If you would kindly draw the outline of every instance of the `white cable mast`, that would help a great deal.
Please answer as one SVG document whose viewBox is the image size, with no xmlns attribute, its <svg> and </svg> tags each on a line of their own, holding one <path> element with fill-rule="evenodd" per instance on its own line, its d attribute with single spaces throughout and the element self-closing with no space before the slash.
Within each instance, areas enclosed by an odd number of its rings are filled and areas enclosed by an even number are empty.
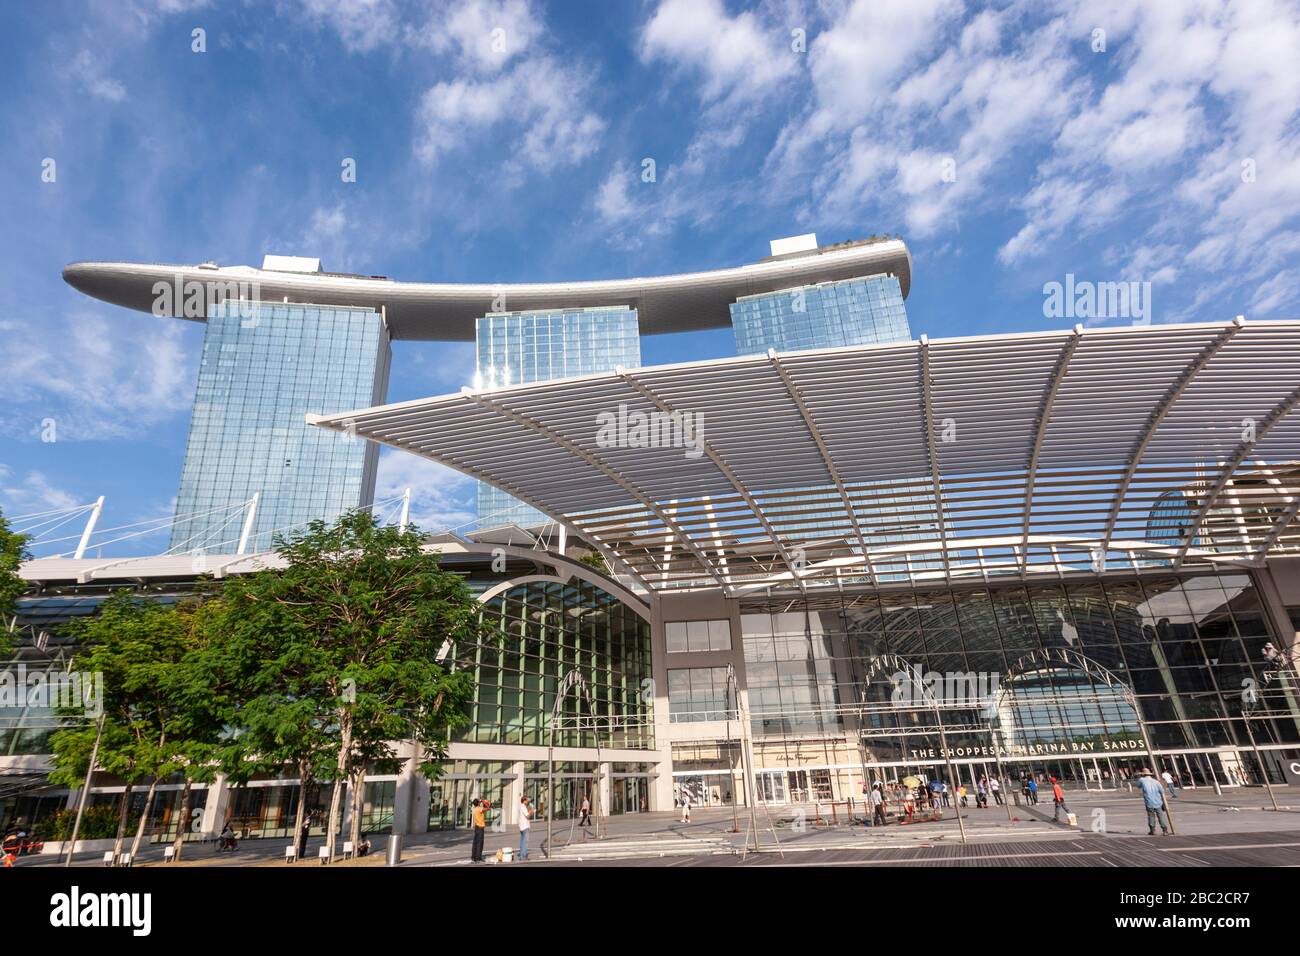
<svg viewBox="0 0 1300 956">
<path fill-rule="evenodd" d="M 253 528 L 260 494 L 260 492 L 256 492 L 253 496 L 249 503 L 248 511 L 241 534 L 238 545 L 237 554 L 241 555 L 246 554 L 249 541 Z"/>
<path fill-rule="evenodd" d="M 74 554 L 75 559 L 83 558 L 96 524 L 101 514 L 105 498 L 104 496 L 100 496 L 95 503 L 89 516 L 78 545 Z"/>
</svg>

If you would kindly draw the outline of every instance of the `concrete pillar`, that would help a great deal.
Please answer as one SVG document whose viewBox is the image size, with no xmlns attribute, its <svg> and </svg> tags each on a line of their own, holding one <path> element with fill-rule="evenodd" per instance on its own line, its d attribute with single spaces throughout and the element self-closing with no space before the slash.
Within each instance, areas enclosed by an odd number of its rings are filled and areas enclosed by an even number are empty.
<svg viewBox="0 0 1300 956">
<path fill-rule="evenodd" d="M 1275 644 L 1289 661 L 1296 661 L 1296 648 L 1300 640 L 1300 634 L 1292 623 L 1282 591 L 1270 568 L 1266 566 L 1253 572 L 1252 580 L 1260 597 L 1270 629 L 1275 636 Z M 1280 684 L 1289 702 L 1293 723 L 1300 730 L 1300 702 L 1295 699 L 1292 689 L 1293 682 L 1283 677 Z M 1264 639 L 1248 640 L 1243 641 L 1247 655 L 1258 667 Z"/>
<path fill-rule="evenodd" d="M 1269 569 L 1265 567 L 1254 571 L 1252 576 L 1269 624 L 1279 648 L 1291 649 L 1297 640 L 1297 631 L 1293 625 L 1278 587 Z M 1246 645 L 1246 650 L 1252 661 L 1258 664 L 1264 639 L 1260 639 L 1254 642 L 1260 646 Z"/>
<path fill-rule="evenodd" d="M 612 763 L 604 762 L 599 765 L 599 804 L 602 815 L 609 816 L 612 812 L 612 788 L 611 783 Z"/>
<path fill-rule="evenodd" d="M 401 834 L 424 833 L 427 829 L 427 817 L 428 785 L 418 769 L 423 749 L 418 745 L 405 744 L 402 749 L 407 751 L 395 786 L 394 801 L 394 832 Z M 420 813 L 420 796 L 423 792 L 423 814 Z"/>
<path fill-rule="evenodd" d="M 205 837 L 217 835 L 223 827 L 228 812 L 231 795 L 231 789 L 224 775 L 218 775 L 213 782 L 208 785 L 206 802 L 203 811 L 201 823 L 201 832 Z"/>
<path fill-rule="evenodd" d="M 347 781 L 343 789 L 343 800 L 340 817 L 341 823 L 341 841 L 347 839 L 346 835 L 350 832 L 353 794 L 353 787 L 351 781 Z"/>
<path fill-rule="evenodd" d="M 511 779 L 504 789 L 504 805 L 503 810 L 506 822 L 512 825 L 517 823 L 519 819 L 520 798 L 526 793 L 524 779 L 525 765 L 523 761 L 514 761 L 511 766 L 510 773 Z"/>
</svg>

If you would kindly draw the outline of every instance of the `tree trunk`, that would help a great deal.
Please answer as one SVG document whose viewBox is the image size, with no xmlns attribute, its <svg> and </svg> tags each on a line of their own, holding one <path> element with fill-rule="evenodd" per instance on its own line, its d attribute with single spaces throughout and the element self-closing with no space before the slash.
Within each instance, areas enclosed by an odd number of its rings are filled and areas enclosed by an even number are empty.
<svg viewBox="0 0 1300 956">
<path fill-rule="evenodd" d="M 119 858 L 123 846 L 131 799 L 133 784 L 128 782 L 123 793 L 113 852 L 115 861 Z"/>
<path fill-rule="evenodd" d="M 132 864 L 136 860 L 148 820 L 149 820 L 156 795 L 158 783 L 157 776 L 151 782 L 146 798 L 143 810 L 132 845 L 131 854 Z"/>
<path fill-rule="evenodd" d="M 337 773 L 332 793 L 327 836 L 328 859 L 332 864 L 336 851 L 336 838 L 339 822 L 342 794 L 348 780 L 351 762 L 352 736 L 352 721 L 350 713 L 345 709 L 340 711 L 340 742 L 336 766 Z"/>
<path fill-rule="evenodd" d="M 355 850 L 360 844 L 361 834 L 361 819 L 364 807 L 364 786 L 366 773 L 364 765 L 352 773 L 352 780 L 353 792 L 350 837 Z"/>
<path fill-rule="evenodd" d="M 297 849 L 299 859 L 306 857 L 306 841 L 302 839 L 303 829 L 308 823 L 307 801 L 312 780 L 311 775 L 311 765 L 309 761 L 300 761 L 297 766 L 300 782 L 300 792 L 292 839 L 292 844 Z"/>
<path fill-rule="evenodd" d="M 174 851 L 174 860 L 179 861 L 182 856 L 185 835 L 189 830 L 189 818 L 191 810 L 193 779 L 187 776 L 185 782 L 183 790 L 176 835 L 173 843 Z"/>
</svg>

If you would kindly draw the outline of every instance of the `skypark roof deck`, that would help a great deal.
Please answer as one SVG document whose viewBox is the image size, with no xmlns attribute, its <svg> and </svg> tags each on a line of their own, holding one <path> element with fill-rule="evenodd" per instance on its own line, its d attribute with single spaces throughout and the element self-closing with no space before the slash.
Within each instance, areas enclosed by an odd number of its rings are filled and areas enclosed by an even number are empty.
<svg viewBox="0 0 1300 956">
<path fill-rule="evenodd" d="M 938 340 L 739 358 L 642 369 L 408 402 L 307 419 L 313 423 L 413 452 L 500 487 L 592 542 L 637 586 L 659 591 L 718 588 L 732 595 L 760 588 L 978 580 L 997 574 L 1027 575 L 1206 563 L 1253 566 L 1272 553 L 1300 548 L 1300 415 L 1300 322 L 1236 322 L 1221 324 L 1109 328 Z M 601 430 L 612 421 L 643 421 L 691 412 L 695 429 L 687 441 L 649 444 L 631 430 Z M 1172 491 L 1186 520 L 1153 533 L 1152 508 Z"/>
<path fill-rule="evenodd" d="M 911 255 L 900 239 L 844 243 L 731 268 L 664 276 L 587 281 L 488 284 L 399 282 L 387 278 L 237 266 L 141 264 L 114 262 L 81 262 L 66 266 L 63 279 L 87 295 L 128 308 L 148 312 L 156 311 L 158 282 L 174 289 L 214 289 L 220 294 L 242 295 L 263 300 L 373 308 L 384 312 L 392 339 L 473 341 L 476 319 L 490 312 L 628 306 L 637 309 L 642 334 L 669 333 L 730 326 L 729 304 L 742 296 L 862 276 L 893 274 L 898 278 L 904 298 L 910 290 Z M 203 316 L 168 310 L 163 313 L 202 321 Z M 169 301 L 180 301 L 184 296 L 170 295 Z"/>
</svg>

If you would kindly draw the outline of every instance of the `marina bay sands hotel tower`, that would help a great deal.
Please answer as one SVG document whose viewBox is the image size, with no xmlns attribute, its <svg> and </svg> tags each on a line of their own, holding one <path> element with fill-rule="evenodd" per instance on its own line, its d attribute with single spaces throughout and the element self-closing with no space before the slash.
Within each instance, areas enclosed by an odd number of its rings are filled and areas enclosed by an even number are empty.
<svg viewBox="0 0 1300 956">
<path fill-rule="evenodd" d="M 910 336 L 904 304 L 911 280 L 911 257 L 903 241 L 874 238 L 819 247 L 814 234 L 772 241 L 770 255 L 754 264 L 697 273 L 611 280 L 493 285 L 396 282 L 385 277 L 326 272 L 318 259 L 266 255 L 262 267 L 84 262 L 67 266 L 63 278 L 78 290 L 118 306 L 207 323 L 171 541 L 172 552 L 232 553 L 238 548 L 249 513 L 247 550 L 271 548 L 274 535 L 317 518 L 327 520 L 373 501 L 378 455 L 376 444 L 304 424 L 305 413 L 330 414 L 384 403 L 394 339 L 477 341 L 476 391 L 639 366 L 640 336 L 733 326 L 738 354 L 749 354 L 907 340 Z M 479 527 L 537 524 L 545 518 L 500 487 L 479 483 Z"/>
</svg>

